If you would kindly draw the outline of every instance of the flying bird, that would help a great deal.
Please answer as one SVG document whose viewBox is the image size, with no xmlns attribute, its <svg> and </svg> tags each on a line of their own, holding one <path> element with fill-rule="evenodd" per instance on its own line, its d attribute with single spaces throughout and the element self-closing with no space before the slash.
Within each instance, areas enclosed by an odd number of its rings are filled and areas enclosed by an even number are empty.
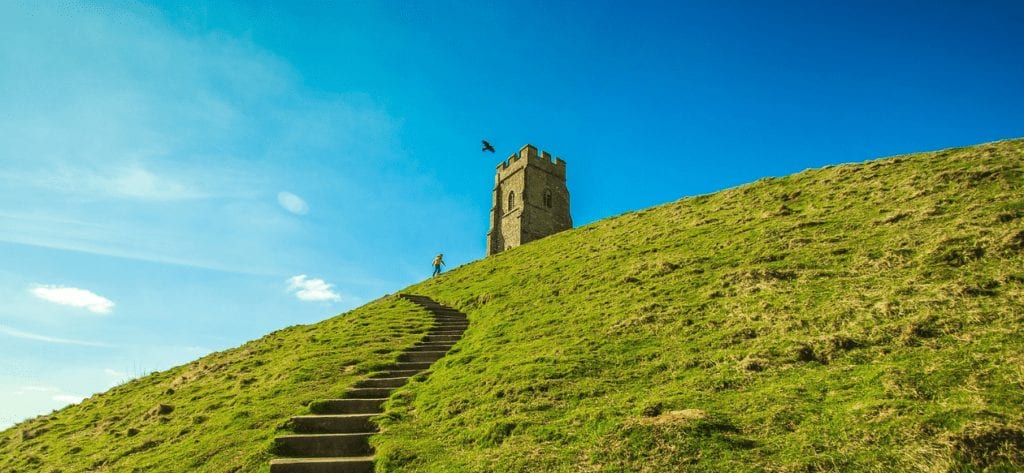
<svg viewBox="0 0 1024 473">
<path fill-rule="evenodd" d="M 495 153 L 495 148 L 487 141 L 482 139 L 482 143 L 483 147 L 481 151 L 488 151 L 492 153 Z"/>
</svg>

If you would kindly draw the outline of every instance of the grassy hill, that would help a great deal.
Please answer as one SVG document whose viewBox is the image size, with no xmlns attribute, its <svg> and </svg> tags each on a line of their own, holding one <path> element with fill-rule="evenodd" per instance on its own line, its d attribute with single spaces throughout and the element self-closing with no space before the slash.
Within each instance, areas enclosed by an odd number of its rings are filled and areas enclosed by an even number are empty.
<svg viewBox="0 0 1024 473">
<path fill-rule="evenodd" d="M 412 346 L 431 323 L 428 313 L 410 302 L 394 298 L 376 301 L 351 312 L 314 325 L 286 328 L 237 348 L 209 355 L 191 363 L 137 379 L 57 412 L 31 420 L 0 433 L 0 472 L 86 472 L 173 471 L 234 472 L 267 471 L 273 437 L 289 417 L 301 412 L 314 400 L 334 397 L 366 373 L 395 360 L 403 347 Z"/>
<path fill-rule="evenodd" d="M 1024 139 L 811 170 L 611 218 L 490 257 L 406 289 L 462 309 L 472 320 L 462 342 L 424 378 L 400 389 L 391 400 L 374 442 L 382 471 L 1024 471 Z M 271 437 L 311 400 L 334 395 L 414 342 L 427 323 L 427 315 L 405 301 L 386 298 L 316 325 L 285 329 L 235 349 L 132 382 L 55 413 L 20 424 L 0 434 L 0 464 L 14 471 L 265 471 Z"/>
</svg>

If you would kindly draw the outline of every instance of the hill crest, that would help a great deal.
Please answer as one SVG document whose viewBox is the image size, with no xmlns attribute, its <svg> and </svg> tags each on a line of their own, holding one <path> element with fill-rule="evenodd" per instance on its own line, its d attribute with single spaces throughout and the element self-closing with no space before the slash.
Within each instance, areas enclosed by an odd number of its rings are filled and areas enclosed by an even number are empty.
<svg viewBox="0 0 1024 473">
<path fill-rule="evenodd" d="M 844 470 L 959 471 L 1024 468 L 1024 439 L 1021 319 L 1024 315 L 1024 139 L 810 170 L 613 217 L 475 262 L 402 291 L 426 295 L 467 312 L 472 324 L 463 339 L 424 381 L 407 384 L 390 399 L 375 442 L 380 468 L 389 471 L 511 471 Z M 0 434 L 0 454 L 15 471 L 148 471 L 170 463 L 207 471 L 264 471 L 270 442 L 288 416 L 388 363 L 426 327 L 427 314 L 399 300 L 386 298 L 316 325 L 288 328 L 234 349 L 134 381 L 72 407 L 21 424 Z"/>
</svg>

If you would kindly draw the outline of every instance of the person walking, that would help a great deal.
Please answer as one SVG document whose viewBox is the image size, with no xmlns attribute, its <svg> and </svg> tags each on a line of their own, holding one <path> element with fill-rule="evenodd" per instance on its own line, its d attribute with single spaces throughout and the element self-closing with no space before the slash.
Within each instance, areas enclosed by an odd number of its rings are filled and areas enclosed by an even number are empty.
<svg viewBox="0 0 1024 473">
<path fill-rule="evenodd" d="M 432 277 L 439 275 L 441 272 L 441 266 L 445 264 L 443 260 L 443 254 L 439 253 L 434 259 L 432 264 L 433 264 L 434 269 Z"/>
</svg>

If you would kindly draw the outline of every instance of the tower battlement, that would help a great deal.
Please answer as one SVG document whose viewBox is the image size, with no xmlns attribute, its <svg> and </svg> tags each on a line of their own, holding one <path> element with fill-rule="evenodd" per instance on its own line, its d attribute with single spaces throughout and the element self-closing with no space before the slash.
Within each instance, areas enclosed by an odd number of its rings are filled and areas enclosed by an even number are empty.
<svg viewBox="0 0 1024 473">
<path fill-rule="evenodd" d="M 527 144 L 496 166 L 495 185 L 492 197 L 491 222 L 488 238 L 488 256 L 573 227 L 569 208 L 569 195 L 566 184 L 566 162 L 545 151 L 538 152 L 535 146 Z"/>
<path fill-rule="evenodd" d="M 516 153 L 512 154 L 497 165 L 497 178 L 500 179 L 515 172 L 518 168 L 529 165 L 533 165 L 558 176 L 565 177 L 565 161 L 557 157 L 553 157 L 548 151 L 541 151 L 538 156 L 538 148 L 530 144 L 526 144 Z"/>
</svg>

